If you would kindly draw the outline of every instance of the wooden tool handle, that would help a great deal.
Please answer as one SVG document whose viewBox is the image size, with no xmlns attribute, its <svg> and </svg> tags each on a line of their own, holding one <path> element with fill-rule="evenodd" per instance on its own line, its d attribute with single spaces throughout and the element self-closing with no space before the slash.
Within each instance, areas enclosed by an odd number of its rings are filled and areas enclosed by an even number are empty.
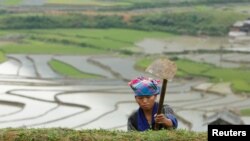
<svg viewBox="0 0 250 141">
<path fill-rule="evenodd" d="M 158 110 L 157 111 L 157 115 L 160 114 L 161 114 L 164 101 L 165 94 L 167 85 L 167 81 L 168 83 L 167 79 L 163 79 L 163 81 L 161 91 L 159 102 Z M 159 124 L 157 123 L 155 123 L 155 130 L 159 130 Z"/>
</svg>

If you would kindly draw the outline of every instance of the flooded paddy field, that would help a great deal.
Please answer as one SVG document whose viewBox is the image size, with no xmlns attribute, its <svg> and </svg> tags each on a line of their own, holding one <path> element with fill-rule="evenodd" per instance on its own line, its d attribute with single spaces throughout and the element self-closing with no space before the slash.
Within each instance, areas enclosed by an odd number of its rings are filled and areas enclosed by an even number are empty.
<svg viewBox="0 0 250 141">
<path fill-rule="evenodd" d="M 127 81 L 135 77 L 142 75 L 149 75 L 144 72 L 138 71 L 134 67 L 137 58 L 133 56 L 129 57 L 105 56 L 105 55 L 100 56 L 42 55 L 16 54 L 8 54 L 8 60 L 0 65 L 0 128 L 11 127 L 26 127 L 30 128 L 59 127 L 63 127 L 77 129 L 111 129 L 126 130 L 126 126 L 127 118 L 131 112 L 137 108 L 132 91 L 128 86 Z M 165 103 L 171 105 L 175 111 L 179 120 L 179 128 L 183 128 L 196 131 L 207 131 L 206 115 L 210 115 L 223 108 L 230 108 L 238 110 L 250 107 L 250 97 L 235 95 L 230 88 L 230 84 L 219 83 L 219 84 L 208 83 L 207 79 L 184 79 L 176 78 L 169 82 Z M 179 54 L 178 57 L 185 58 L 195 61 L 208 63 L 223 67 L 236 68 L 243 64 L 248 67 L 250 63 L 249 53 L 233 52 L 219 54 L 215 54 L 211 53 Z M 145 54 L 161 54 L 165 52 L 172 51 L 180 52 L 188 49 L 195 50 L 205 48 L 198 45 L 194 47 L 190 41 L 190 48 L 177 49 L 175 45 L 181 46 L 186 43 L 178 43 L 155 40 L 149 39 L 136 44 L 143 49 Z M 51 59 L 56 59 L 72 66 L 82 71 L 103 76 L 103 79 L 79 79 L 81 80 L 68 79 L 53 71 L 48 64 Z M 208 50 L 226 50 L 226 45 L 223 49 L 215 45 Z M 246 124 L 250 124 L 250 117 L 241 117 Z M 157 46 L 153 53 L 149 45 L 153 46 Z M 202 42 L 209 42 L 199 38 L 198 40 Z M 245 46 L 246 50 L 250 47 Z"/>
</svg>

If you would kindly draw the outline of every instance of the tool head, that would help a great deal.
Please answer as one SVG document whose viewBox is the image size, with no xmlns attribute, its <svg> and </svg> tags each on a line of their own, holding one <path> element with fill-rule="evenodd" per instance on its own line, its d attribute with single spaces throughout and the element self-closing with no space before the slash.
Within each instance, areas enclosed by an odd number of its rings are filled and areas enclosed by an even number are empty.
<svg viewBox="0 0 250 141">
<path fill-rule="evenodd" d="M 157 77 L 164 79 L 168 79 L 168 80 L 172 79 L 175 75 L 177 70 L 176 64 L 168 59 L 166 58 L 162 58 L 158 59 L 148 66 L 145 71 L 151 74 L 152 74 Z"/>
</svg>

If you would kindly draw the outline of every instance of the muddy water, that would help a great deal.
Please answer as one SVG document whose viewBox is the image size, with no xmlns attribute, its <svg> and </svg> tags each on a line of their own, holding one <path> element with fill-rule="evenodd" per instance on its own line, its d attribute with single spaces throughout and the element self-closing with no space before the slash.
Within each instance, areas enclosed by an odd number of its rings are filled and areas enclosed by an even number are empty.
<svg viewBox="0 0 250 141">
<path fill-rule="evenodd" d="M 229 47 L 230 44 L 229 43 L 227 38 L 223 38 L 203 37 L 198 37 L 182 36 L 178 36 L 180 37 L 175 37 L 167 39 L 160 39 L 162 40 L 156 39 L 146 39 L 135 44 L 139 47 L 142 48 L 142 51 L 147 54 L 160 54 L 166 52 L 166 53 L 171 52 L 179 52 L 196 50 L 201 49 L 211 50 L 220 49 L 220 47 Z"/>
</svg>

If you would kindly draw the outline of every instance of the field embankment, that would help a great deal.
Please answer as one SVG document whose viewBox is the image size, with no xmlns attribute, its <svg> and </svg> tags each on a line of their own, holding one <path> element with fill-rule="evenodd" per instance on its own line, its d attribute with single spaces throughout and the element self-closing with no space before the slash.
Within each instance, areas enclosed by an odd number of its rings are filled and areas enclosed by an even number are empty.
<svg viewBox="0 0 250 141">
<path fill-rule="evenodd" d="M 115 141 L 113 140 L 120 141 L 166 141 L 207 141 L 207 133 L 203 132 L 195 132 L 184 130 L 165 130 L 157 131 L 135 132 L 113 131 L 104 130 L 100 129 L 101 130 L 77 130 L 61 128 L 36 129 L 14 128 L 16 129 L 9 128 L 5 129 L 0 129 L 0 141 L 56 141 L 100 141 L 98 140 L 106 141 Z"/>
</svg>

